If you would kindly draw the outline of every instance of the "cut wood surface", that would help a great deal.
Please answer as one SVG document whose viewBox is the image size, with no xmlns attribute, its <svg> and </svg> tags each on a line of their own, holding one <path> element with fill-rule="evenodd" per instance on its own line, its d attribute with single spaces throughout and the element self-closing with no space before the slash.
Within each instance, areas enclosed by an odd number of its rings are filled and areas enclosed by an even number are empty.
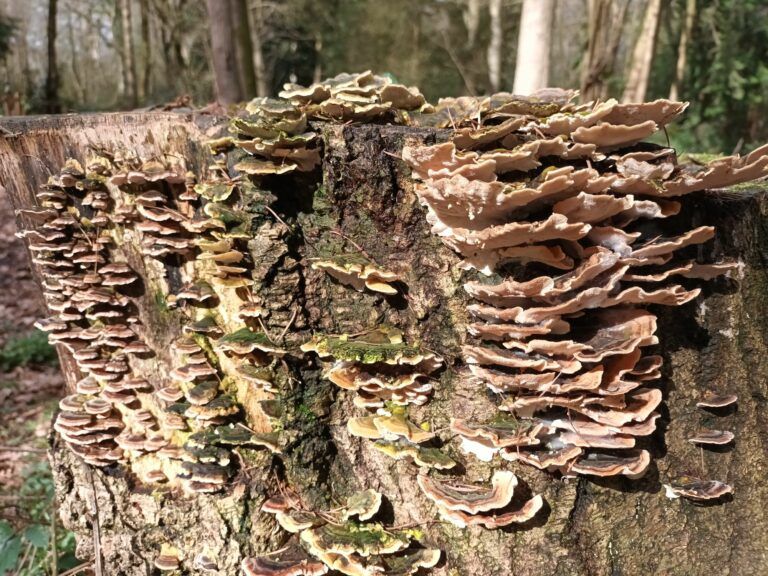
<svg viewBox="0 0 768 576">
<path fill-rule="evenodd" d="M 346 421 L 359 414 L 350 396 L 323 378 L 315 357 L 303 357 L 297 348 L 315 333 L 352 334 L 382 322 L 398 326 L 408 341 L 418 340 L 447 359 L 429 407 L 434 430 L 446 427 L 451 418 L 471 418 L 489 411 L 489 399 L 465 382 L 456 360 L 465 334 L 467 297 L 460 286 L 471 277 L 457 269 L 458 257 L 431 235 L 406 166 L 398 157 L 405 141 L 430 143 L 445 138 L 445 132 L 395 126 L 323 126 L 322 184 L 300 180 L 276 192 L 275 216 L 260 219 L 248 248 L 261 279 L 253 289 L 274 307 L 267 327 L 273 335 L 285 330 L 286 361 L 296 378 L 282 400 L 289 407 L 282 426 L 291 433 L 291 442 L 280 457 L 266 454 L 241 465 L 224 494 L 189 496 L 147 487 L 119 470 L 89 468 L 53 438 L 51 449 L 59 509 L 68 527 L 76 532 L 81 558 L 100 557 L 104 575 L 156 574 L 153 564 L 162 543 L 171 541 L 191 557 L 206 550 L 217 559 L 220 575 L 237 574 L 244 557 L 280 549 L 287 535 L 258 507 L 284 484 L 293 487 L 308 505 L 332 509 L 353 491 L 372 487 L 386 495 L 385 521 L 394 525 L 419 527 L 425 544 L 443 550 L 443 561 L 429 573 L 440 575 L 731 575 L 768 574 L 768 484 L 763 480 L 768 467 L 768 359 L 766 355 L 768 303 L 766 197 L 759 192 L 730 195 L 703 194 L 688 200 L 676 222 L 684 229 L 705 225 L 716 226 L 717 237 L 700 250 L 704 262 L 725 256 L 743 261 L 742 275 L 706 284 L 703 295 L 685 306 L 658 309 L 665 403 L 661 426 L 647 445 L 655 460 L 644 479 L 561 479 L 525 466 L 506 463 L 535 494 L 543 494 L 547 509 L 528 524 L 506 530 L 461 529 L 439 522 L 434 506 L 416 486 L 416 468 L 374 450 L 373 443 L 348 435 Z M 0 119 L 0 180 L 17 208 L 34 207 L 36 190 L 71 157 L 84 161 L 91 151 L 132 150 L 145 159 L 170 152 L 184 157 L 190 170 L 203 174 L 208 160 L 203 142 L 222 131 L 222 118 L 177 114 L 138 113 Z M 409 290 L 405 298 L 350 290 L 309 265 L 321 242 L 352 249 L 350 239 L 376 262 L 400 274 Z M 687 474 L 727 481 L 734 486 L 734 496 L 713 506 L 666 498 L 662 485 L 672 476 Z M 163 343 L 175 326 L 172 315 L 161 320 L 154 294 L 143 294 L 137 301 L 144 325 Z M 705 388 L 739 394 L 738 406 L 717 417 L 695 407 Z M 734 445 L 706 450 L 687 441 L 702 428 L 728 429 L 737 435 Z M 489 465 L 457 454 L 468 482 L 489 479 Z M 71 385 L 77 378 L 74 367 L 63 354 L 63 368 Z M 168 367 L 160 358 L 151 369 L 161 371 Z"/>
</svg>

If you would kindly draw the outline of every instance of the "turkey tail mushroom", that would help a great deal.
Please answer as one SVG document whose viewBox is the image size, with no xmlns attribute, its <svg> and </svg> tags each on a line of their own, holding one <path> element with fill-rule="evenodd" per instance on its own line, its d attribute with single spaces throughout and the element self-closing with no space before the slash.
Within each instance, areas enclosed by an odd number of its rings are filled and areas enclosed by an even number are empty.
<svg viewBox="0 0 768 576">
<path fill-rule="evenodd" d="M 562 91 L 551 101 L 545 94 L 524 98 L 507 94 L 442 101 L 427 121 L 440 123 L 438 116 L 447 110 L 456 129 L 450 140 L 432 146 L 406 145 L 402 155 L 417 181 L 414 190 L 434 234 L 465 259 L 461 267 L 502 278 L 500 283 L 479 279 L 466 282 L 465 291 L 477 301 L 468 305 L 470 339 L 462 348 L 472 384 L 499 395 L 498 409 L 510 413 L 514 427 L 500 428 L 493 414 L 476 423 L 454 419 L 450 429 L 457 434 L 464 451 L 488 462 L 496 456 L 568 474 L 641 476 L 650 464 L 650 453 L 636 447 L 637 439 L 654 432 L 663 393 L 651 384 L 660 377 L 660 357 L 644 353 L 645 348 L 658 343 L 655 314 L 644 306 L 680 306 L 699 296 L 700 289 L 665 283 L 676 278 L 710 279 L 733 271 L 738 266 L 727 262 L 705 263 L 675 260 L 677 253 L 712 240 L 716 231 L 707 225 L 666 238 L 652 235 L 642 221 L 673 217 L 681 211 L 681 201 L 668 199 L 707 188 L 730 185 L 768 176 L 768 146 L 742 157 L 730 156 L 702 165 L 678 164 L 673 149 L 636 144 L 679 116 L 688 104 L 666 100 L 637 104 L 620 104 L 614 100 L 577 105 Z M 708 394 L 699 401 L 698 407 L 715 409 L 735 403 L 735 396 Z M 690 439 L 697 443 L 727 443 L 730 434 L 711 431 Z M 520 263 L 510 276 L 507 262 Z"/>
</svg>

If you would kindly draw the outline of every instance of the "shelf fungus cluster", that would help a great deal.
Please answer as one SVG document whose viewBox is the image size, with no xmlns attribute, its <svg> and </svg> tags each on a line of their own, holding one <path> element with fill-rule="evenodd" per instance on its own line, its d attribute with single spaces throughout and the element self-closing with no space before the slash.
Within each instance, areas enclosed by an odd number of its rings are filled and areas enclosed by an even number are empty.
<svg viewBox="0 0 768 576">
<path fill-rule="evenodd" d="M 106 185 L 108 159 L 96 157 L 89 160 L 84 168 L 78 161 L 69 160 L 58 175 L 52 177 L 37 193 L 38 208 L 19 211 L 24 220 L 33 224 L 18 234 L 26 239 L 34 261 L 41 273 L 46 303 L 53 315 L 35 324 L 48 334 L 50 342 L 65 347 L 71 354 L 83 376 L 74 393 L 61 400 L 55 428 L 73 451 L 91 465 L 105 466 L 129 457 L 134 453 L 143 454 L 159 450 L 164 444 L 155 415 L 143 405 L 142 395 L 151 389 L 148 382 L 132 374 L 130 358 L 152 352 L 141 337 L 142 327 L 128 292 L 138 284 L 139 276 L 128 263 L 111 260 L 110 253 L 116 241 L 112 233 L 117 224 L 112 217 L 114 204 Z"/>
<path fill-rule="evenodd" d="M 230 123 L 230 131 L 234 136 L 208 142 L 214 153 L 226 150 L 234 146 L 240 153 L 233 167 L 240 173 L 256 177 L 287 174 L 293 172 L 308 172 L 314 170 L 320 161 L 317 134 L 309 129 L 307 114 L 300 108 L 287 101 L 265 98 L 257 98 L 246 106 L 246 115 L 234 117 Z M 219 202 L 234 185 L 224 179 L 213 191 Z"/>
<path fill-rule="evenodd" d="M 358 74 L 343 73 L 306 87 L 287 83 L 279 96 L 302 108 L 311 118 L 341 121 L 371 121 L 382 120 L 398 122 L 407 120 L 407 113 L 432 110 L 417 87 L 408 87 L 393 82 L 386 77 L 375 75 L 368 71 Z"/>
<path fill-rule="evenodd" d="M 342 389 L 355 392 L 353 405 L 376 414 L 350 418 L 347 423 L 348 432 L 354 436 L 376 440 L 376 448 L 395 459 L 409 458 L 419 466 L 439 468 L 452 468 L 455 464 L 448 455 L 433 446 L 426 446 L 437 438 L 426 425 L 417 425 L 408 417 L 408 407 L 425 405 L 433 391 L 433 373 L 441 368 L 443 360 L 434 353 L 406 344 L 399 330 L 381 327 L 361 335 L 353 336 L 317 336 L 302 346 L 302 351 L 316 353 L 321 359 L 333 362 L 325 373 L 325 377 Z"/>
<path fill-rule="evenodd" d="M 652 384 L 659 378 L 662 359 L 648 350 L 658 342 L 656 314 L 647 306 L 681 306 L 700 294 L 688 279 L 709 279 L 733 271 L 735 263 L 705 264 L 676 257 L 690 246 L 701 245 L 714 237 L 714 228 L 704 226 L 666 236 L 650 222 L 678 215 L 683 195 L 710 188 L 722 188 L 768 174 L 768 148 L 763 147 L 744 157 L 730 156 L 702 165 L 680 165 L 672 149 L 639 142 L 684 112 L 685 104 L 663 100 L 633 106 L 610 101 L 578 105 L 571 103 L 573 92 L 548 90 L 527 98 L 499 95 L 470 102 L 471 115 L 454 117 L 457 126 L 447 143 L 407 146 L 402 155 L 419 181 L 416 190 L 434 234 L 463 258 L 462 266 L 483 274 L 464 286 L 474 301 L 468 306 L 470 340 L 462 349 L 468 377 L 479 387 L 487 387 L 498 398 L 498 412 L 481 421 L 452 420 L 451 429 L 461 439 L 463 450 L 489 462 L 495 456 L 570 475 L 642 477 L 651 462 L 650 453 L 640 447 L 642 438 L 654 433 L 663 391 Z M 667 282 L 679 278 L 686 286 Z"/>
<path fill-rule="evenodd" d="M 351 495 L 342 508 L 331 511 L 315 511 L 304 508 L 298 498 L 289 495 L 273 496 L 263 504 L 262 511 L 274 515 L 277 522 L 283 529 L 296 536 L 279 556 L 275 555 L 244 559 L 241 572 L 246 576 L 269 576 L 280 575 L 313 576 L 329 572 L 353 576 L 374 576 L 378 574 L 405 576 L 415 574 L 422 568 L 433 568 L 441 558 L 440 550 L 417 547 L 414 543 L 418 532 L 393 528 L 374 520 L 382 503 L 382 495 L 371 489 Z"/>
<path fill-rule="evenodd" d="M 233 268 L 245 259 L 232 243 L 245 235 L 248 218 L 209 208 L 217 203 L 195 191 L 195 179 L 178 164 L 113 156 L 90 158 L 84 166 L 72 159 L 37 192 L 38 208 L 19 212 L 31 226 L 20 233 L 26 240 L 43 277 L 47 305 L 53 314 L 36 325 L 48 333 L 50 342 L 67 348 L 82 375 L 72 394 L 62 399 L 54 426 L 70 449 L 94 467 L 125 463 L 143 483 L 177 485 L 191 493 L 214 492 L 223 488 L 235 469 L 235 447 L 280 451 L 275 433 L 256 434 L 246 427 L 238 397 L 237 382 L 255 383 L 268 390 L 273 380 L 268 366 L 282 351 L 247 325 L 260 313 L 258 306 L 245 300 L 229 321 L 244 327 L 225 335 L 211 311 L 218 302 L 216 279 L 225 281 L 223 288 L 245 285 L 232 279 L 247 277 L 248 268 Z M 136 272 L 127 260 L 138 261 L 142 255 L 156 261 L 158 266 L 195 264 L 198 276 L 212 281 L 196 280 L 164 298 L 170 307 L 180 308 L 188 320 L 178 338 L 158 355 L 156 343 L 145 341 L 138 303 L 154 280 L 151 270 Z M 170 362 L 158 377 L 157 362 Z"/>
</svg>

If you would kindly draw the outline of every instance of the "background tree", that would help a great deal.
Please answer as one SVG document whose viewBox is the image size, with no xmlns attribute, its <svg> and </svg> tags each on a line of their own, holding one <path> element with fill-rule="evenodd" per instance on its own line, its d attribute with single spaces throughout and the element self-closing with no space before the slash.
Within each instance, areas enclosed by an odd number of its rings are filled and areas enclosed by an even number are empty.
<svg viewBox="0 0 768 576">
<path fill-rule="evenodd" d="M 501 73 L 503 42 L 502 21 L 502 0 L 489 0 L 490 34 L 490 39 L 487 51 L 487 57 L 489 73 L 489 85 L 491 90 L 495 92 L 499 91 L 501 84 Z M 520 52 L 518 49 L 518 61 L 520 58 Z M 525 16 L 525 5 L 524 3 L 523 13 Z"/>
<path fill-rule="evenodd" d="M 229 104 L 237 102 L 243 99 L 243 94 L 237 50 L 237 37 L 235 33 L 234 21 L 236 17 L 231 11 L 231 5 L 230 1 L 214 0 L 207 0 L 207 4 L 211 40 L 212 62 L 215 80 L 217 100 L 223 104 Z"/>
<path fill-rule="evenodd" d="M 216 3 L 233 20 L 209 19 L 205 3 L 192 0 L 56 0 L 56 21 L 49 22 L 50 0 L 0 0 L 0 11 L 16 21 L 17 31 L 10 51 L 0 61 L 1 90 L 18 95 L 25 111 L 49 111 L 47 89 L 49 46 L 57 52 L 57 98 L 62 109 L 70 111 L 116 110 L 162 105 L 186 95 L 198 106 L 214 99 L 216 59 L 235 51 L 236 90 L 229 100 L 277 94 L 285 82 L 307 83 L 345 71 L 371 69 L 420 87 L 431 102 L 443 97 L 515 89 L 514 80 L 534 59 L 533 44 L 524 38 L 531 27 L 520 24 L 524 2 L 517 0 L 321 0 L 228 0 Z M 584 100 L 637 95 L 637 78 L 645 78 L 647 99 L 676 95 L 694 103 L 684 122 L 668 131 L 671 143 L 684 149 L 729 152 L 742 140 L 747 149 L 768 136 L 765 97 L 767 86 L 766 0 L 668 0 L 551 0 L 529 3 L 538 11 L 551 2 L 547 85 L 580 88 Z M 231 29 L 225 52 L 213 49 L 211 29 L 224 25 Z M 646 15 L 658 14 L 653 42 L 642 33 Z M 48 42 L 48 24 L 54 24 L 55 38 Z M 130 14 L 131 23 L 123 25 L 123 14 Z M 531 68 L 542 73 L 545 67 L 536 63 Z M 643 59 L 633 58 L 642 45 Z M 660 12 L 649 12 L 649 8 L 661 4 Z M 133 66 L 125 60 L 132 53 Z"/>
<path fill-rule="evenodd" d="M 11 41 L 17 29 L 17 26 L 15 21 L 0 13 L 0 59 L 5 58 L 11 47 Z"/>
<path fill-rule="evenodd" d="M 58 0 L 49 0 L 48 5 L 47 30 L 47 73 L 45 87 L 45 111 L 49 113 L 57 113 L 61 111 L 61 106 L 59 96 L 59 76 L 56 45 L 58 28 L 57 24 L 58 8 Z"/>
<path fill-rule="evenodd" d="M 622 98 L 626 102 L 641 102 L 645 100 L 650 72 L 656 45 L 656 37 L 659 26 L 662 5 L 661 0 L 648 0 L 642 27 L 638 38 L 636 42 L 629 70 L 627 81 Z"/>
<path fill-rule="evenodd" d="M 696 0 L 686 0 L 685 17 L 683 26 L 681 27 L 680 38 L 677 51 L 677 59 L 675 69 L 675 75 L 670 90 L 669 98 L 672 100 L 677 100 L 686 72 L 687 54 L 690 39 L 696 15 Z"/>
<path fill-rule="evenodd" d="M 580 90 L 584 100 L 605 99 L 609 91 L 608 83 L 614 71 L 625 21 L 629 5 L 628 0 L 587 0 L 587 41 L 586 52 L 583 59 Z"/>
<path fill-rule="evenodd" d="M 524 0 L 518 37 L 518 46 L 513 91 L 518 94 L 528 94 L 538 89 L 547 87 L 549 82 L 549 67 L 554 0 Z"/>
</svg>

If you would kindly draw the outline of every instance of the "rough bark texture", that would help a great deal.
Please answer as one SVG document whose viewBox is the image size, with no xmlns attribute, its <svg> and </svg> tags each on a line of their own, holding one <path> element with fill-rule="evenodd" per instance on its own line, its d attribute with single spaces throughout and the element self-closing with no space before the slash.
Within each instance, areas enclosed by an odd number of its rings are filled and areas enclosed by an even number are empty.
<svg viewBox="0 0 768 576">
<path fill-rule="evenodd" d="M 282 457 L 257 456 L 244 465 L 225 494 L 193 497 L 145 488 L 116 468 L 88 469 L 53 438 L 51 452 L 60 510 L 66 524 L 78 533 L 79 552 L 85 559 L 99 552 L 105 575 L 153 574 L 152 562 L 161 542 L 172 540 L 186 553 L 184 568 L 191 574 L 191 558 L 206 547 L 219 558 L 219 574 L 236 574 L 242 557 L 280 548 L 286 536 L 258 509 L 266 494 L 275 494 L 278 482 L 293 486 L 311 506 L 332 507 L 356 489 L 373 488 L 383 492 L 389 504 L 384 519 L 396 525 L 420 524 L 426 543 L 444 549 L 444 560 L 431 574 L 491 576 L 500 574 L 586 576 L 653 574 L 678 575 L 760 575 L 768 572 L 768 516 L 766 502 L 768 369 L 765 318 L 768 313 L 768 229 L 765 224 L 768 198 L 758 193 L 726 198 L 709 194 L 689 199 L 680 218 L 664 226 L 716 225 L 720 234 L 699 255 L 705 259 L 725 255 L 745 261 L 743 278 L 710 283 L 700 299 L 679 309 L 658 309 L 666 404 L 662 427 L 649 442 L 656 461 L 643 480 L 563 480 L 521 465 L 510 466 L 533 492 L 543 494 L 549 506 L 530 524 L 510 530 L 460 529 L 436 522 L 436 511 L 417 489 L 413 465 L 388 459 L 365 440 L 349 437 L 344 423 L 356 412 L 349 395 L 323 379 L 317 359 L 302 356 L 295 348 L 314 332 L 355 333 L 382 322 L 400 327 L 406 336 L 447 357 L 433 400 L 414 414 L 416 421 L 429 420 L 435 429 L 445 428 L 451 416 L 472 418 L 489 410 L 490 400 L 463 382 L 456 359 L 464 334 L 466 298 L 460 285 L 471 275 L 456 270 L 457 257 L 432 235 L 413 192 L 408 170 L 397 157 L 406 139 L 430 142 L 445 136 L 430 130 L 373 125 L 323 126 L 325 152 L 321 172 L 280 189 L 274 209 L 291 228 L 291 233 L 276 219 L 258 225 L 250 250 L 258 272 L 266 281 L 256 284 L 261 294 L 290 305 L 274 308 L 272 331 L 289 322 L 294 306 L 297 312 L 287 334 L 288 362 L 298 379 L 284 397 L 283 429 L 291 431 L 292 441 Z M 182 153 L 196 170 L 206 163 L 199 141 L 217 132 L 217 119 L 164 115 L 102 115 L 1 121 L 0 127 L 19 135 L 0 139 L 0 178 L 17 207 L 31 205 L 35 188 L 69 156 L 84 157 L 89 147 L 130 148 L 147 157 L 161 150 Z M 380 264 L 402 274 L 409 291 L 404 298 L 385 298 L 343 287 L 305 264 L 322 244 L 350 250 L 349 237 Z M 665 499 L 661 483 L 684 472 L 725 480 L 735 485 L 734 499 L 718 505 L 702 506 Z M 707 416 L 693 405 L 705 386 L 739 393 L 738 409 L 721 417 Z M 735 431 L 738 440 L 730 449 L 701 451 L 685 440 L 703 425 Z M 158 313 L 156 299 L 147 294 L 139 300 L 142 318 L 158 343 L 178 328 L 171 316 Z M 453 452 L 467 481 L 488 481 L 489 466 Z"/>
</svg>

